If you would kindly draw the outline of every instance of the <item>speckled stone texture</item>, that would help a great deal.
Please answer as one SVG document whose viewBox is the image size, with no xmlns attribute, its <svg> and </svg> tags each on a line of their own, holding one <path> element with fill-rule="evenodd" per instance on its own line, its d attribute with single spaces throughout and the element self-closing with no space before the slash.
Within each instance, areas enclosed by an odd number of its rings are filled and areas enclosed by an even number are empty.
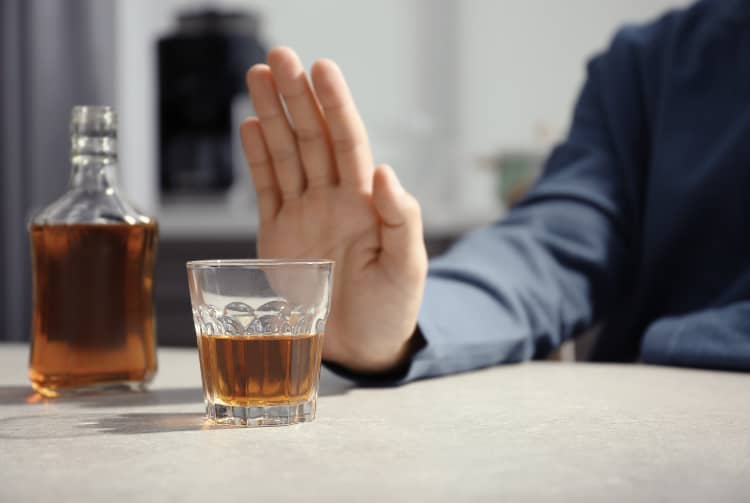
<svg viewBox="0 0 750 503">
<path fill-rule="evenodd" d="M 359 389 L 325 371 L 323 375 L 316 421 L 289 427 L 257 429 L 211 427 L 204 422 L 197 353 L 192 350 L 160 349 L 160 370 L 150 392 L 91 396 L 53 401 L 34 397 L 26 379 L 27 346 L 0 344 L 0 502 L 159 501 L 188 502 L 197 501 L 451 501 L 592 501 L 750 501 L 750 375 L 643 366 L 541 363 L 505 366 L 444 378 L 417 382 L 399 388 Z"/>
</svg>

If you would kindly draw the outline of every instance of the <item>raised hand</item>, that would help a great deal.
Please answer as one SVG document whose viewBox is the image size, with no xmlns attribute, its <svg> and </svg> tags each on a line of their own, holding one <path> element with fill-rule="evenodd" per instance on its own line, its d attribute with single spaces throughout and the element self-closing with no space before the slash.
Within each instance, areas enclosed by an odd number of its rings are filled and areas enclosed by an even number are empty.
<svg viewBox="0 0 750 503">
<path fill-rule="evenodd" d="M 241 127 L 242 142 L 257 193 L 260 221 L 257 253 L 264 258 L 328 258 L 336 261 L 331 311 L 324 341 L 323 358 L 361 372 L 387 371 L 402 362 L 408 352 L 422 297 L 427 266 L 419 204 L 402 187 L 390 167 L 374 165 L 366 131 L 341 72 L 331 60 L 318 60 L 311 69 L 311 86 L 300 60 L 291 49 L 280 47 L 269 52 L 267 65 L 255 65 L 248 71 L 247 82 L 257 116 L 245 120 Z"/>
</svg>

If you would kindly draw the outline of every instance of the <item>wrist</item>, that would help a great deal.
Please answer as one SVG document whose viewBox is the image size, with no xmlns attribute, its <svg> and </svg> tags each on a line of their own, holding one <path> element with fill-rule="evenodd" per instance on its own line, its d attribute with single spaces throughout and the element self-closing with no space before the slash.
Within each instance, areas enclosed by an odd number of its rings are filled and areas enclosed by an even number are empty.
<svg viewBox="0 0 750 503">
<path fill-rule="evenodd" d="M 352 376 L 370 378 L 380 380 L 397 380 L 404 377 L 408 371 L 414 355 L 427 344 L 417 325 L 408 339 L 390 351 L 386 350 L 374 355 L 372 351 L 362 352 L 362 346 L 346 352 L 346 356 L 339 358 L 327 358 L 326 363 L 335 366 L 338 372 Z"/>
</svg>

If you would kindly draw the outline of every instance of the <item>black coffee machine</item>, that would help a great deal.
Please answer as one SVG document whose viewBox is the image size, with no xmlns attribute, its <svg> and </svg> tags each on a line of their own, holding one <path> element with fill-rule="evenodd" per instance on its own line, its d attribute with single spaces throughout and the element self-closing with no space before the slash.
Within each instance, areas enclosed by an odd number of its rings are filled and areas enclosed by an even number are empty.
<svg viewBox="0 0 750 503">
<path fill-rule="evenodd" d="M 265 60 L 266 49 L 258 37 L 259 17 L 251 12 L 231 12 L 212 10 L 182 12 L 178 17 L 176 31 L 158 39 L 158 52 L 159 148 L 160 186 L 163 194 L 198 194 L 221 193 L 230 188 L 233 182 L 231 135 L 238 133 L 232 129 L 232 108 L 237 98 L 246 92 L 244 74 L 251 65 Z"/>
</svg>

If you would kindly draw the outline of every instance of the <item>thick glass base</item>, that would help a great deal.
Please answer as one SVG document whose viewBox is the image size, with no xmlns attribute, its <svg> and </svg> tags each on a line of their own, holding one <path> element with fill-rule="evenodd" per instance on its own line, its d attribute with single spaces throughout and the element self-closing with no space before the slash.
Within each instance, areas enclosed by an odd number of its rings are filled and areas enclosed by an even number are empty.
<svg viewBox="0 0 750 503">
<path fill-rule="evenodd" d="M 315 417 L 316 407 L 315 398 L 309 401 L 294 404 L 247 406 L 235 406 L 206 402 L 206 416 L 216 424 L 252 427 L 282 426 L 313 421 Z"/>
</svg>

